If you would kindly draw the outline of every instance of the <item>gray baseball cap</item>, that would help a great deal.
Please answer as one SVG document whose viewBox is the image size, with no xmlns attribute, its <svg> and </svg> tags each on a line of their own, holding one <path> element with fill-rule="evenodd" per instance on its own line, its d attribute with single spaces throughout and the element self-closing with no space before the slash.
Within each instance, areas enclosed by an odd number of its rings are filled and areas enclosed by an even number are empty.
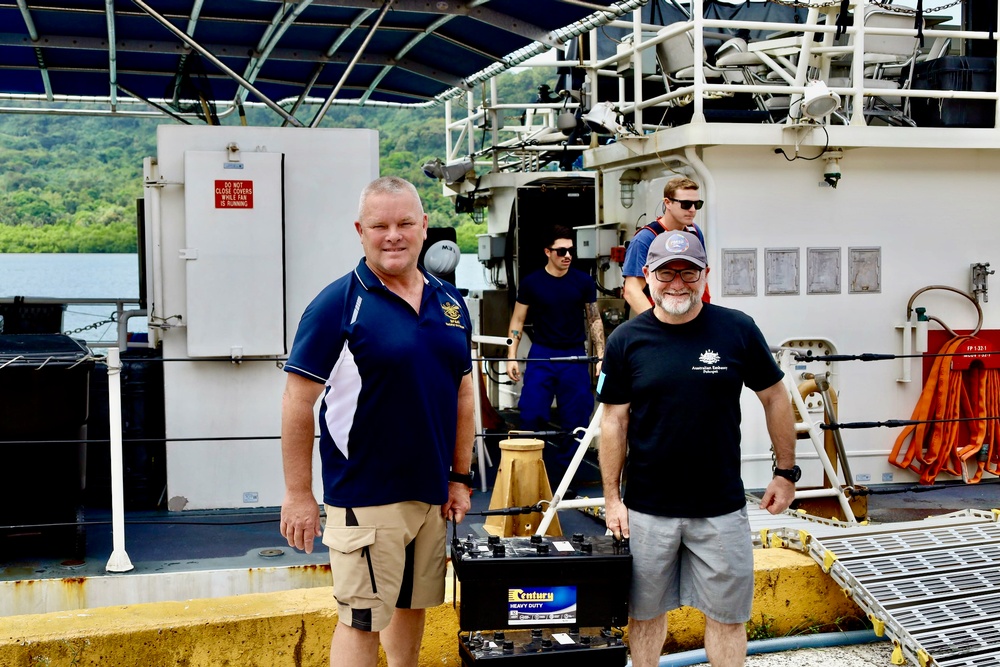
<svg viewBox="0 0 1000 667">
<path fill-rule="evenodd" d="M 705 250 L 697 235 L 688 232 L 678 231 L 660 233 L 652 242 L 647 253 L 646 265 L 651 272 L 673 260 L 685 260 L 701 268 L 705 268 L 707 264 L 707 258 Z"/>
</svg>

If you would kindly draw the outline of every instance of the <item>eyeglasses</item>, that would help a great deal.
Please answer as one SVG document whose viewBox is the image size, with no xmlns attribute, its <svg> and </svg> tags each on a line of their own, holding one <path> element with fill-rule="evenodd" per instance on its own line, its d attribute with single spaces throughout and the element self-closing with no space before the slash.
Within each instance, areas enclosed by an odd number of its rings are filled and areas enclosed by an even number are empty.
<svg viewBox="0 0 1000 667">
<path fill-rule="evenodd" d="M 689 269 L 677 270 L 666 268 L 659 268 L 652 272 L 659 282 L 670 283 L 679 275 L 684 283 L 696 283 L 700 278 L 702 273 L 702 269 Z"/>
<path fill-rule="evenodd" d="M 560 257 L 563 257 L 567 255 L 572 253 L 574 249 L 573 247 L 551 247 L 547 249 L 555 253 Z"/>
<path fill-rule="evenodd" d="M 689 210 L 693 206 L 695 210 L 701 210 L 704 204 L 704 200 L 683 200 L 677 199 L 670 197 L 665 198 L 671 201 L 680 205 L 683 210 Z"/>
</svg>

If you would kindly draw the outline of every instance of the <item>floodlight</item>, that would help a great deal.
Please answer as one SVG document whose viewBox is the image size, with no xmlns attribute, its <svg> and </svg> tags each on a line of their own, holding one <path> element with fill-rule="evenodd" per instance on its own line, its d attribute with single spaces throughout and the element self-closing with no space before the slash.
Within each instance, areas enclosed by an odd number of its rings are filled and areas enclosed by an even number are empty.
<svg viewBox="0 0 1000 667">
<path fill-rule="evenodd" d="M 425 175 L 431 178 L 442 180 L 449 185 L 462 182 L 473 169 L 473 162 L 471 158 L 467 157 L 451 162 L 443 163 L 437 158 L 424 164 L 421 169 Z"/>
<path fill-rule="evenodd" d="M 838 94 L 830 90 L 825 82 L 817 80 L 807 82 L 800 108 L 801 116 L 819 122 L 823 121 L 840 106 L 840 98 Z"/>
<path fill-rule="evenodd" d="M 610 102 L 604 102 L 593 105 L 595 106 L 581 118 L 593 132 L 599 134 L 623 134 L 625 130 L 618 120 L 619 115 L 618 112 Z"/>
<path fill-rule="evenodd" d="M 422 170 L 425 175 L 430 178 L 437 179 L 443 178 L 443 166 L 440 159 L 435 158 L 435 159 L 426 163 L 422 166 Z"/>
</svg>

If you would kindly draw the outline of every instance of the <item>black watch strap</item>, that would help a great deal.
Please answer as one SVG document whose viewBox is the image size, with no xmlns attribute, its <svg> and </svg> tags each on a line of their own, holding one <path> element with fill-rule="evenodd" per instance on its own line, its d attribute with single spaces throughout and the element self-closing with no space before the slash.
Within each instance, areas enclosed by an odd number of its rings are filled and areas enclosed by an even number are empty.
<svg viewBox="0 0 1000 667">
<path fill-rule="evenodd" d="M 798 465 L 794 465 L 792 468 L 788 469 L 776 468 L 778 467 L 773 468 L 773 475 L 784 478 L 794 483 L 798 481 L 801 477 L 801 470 Z"/>
<path fill-rule="evenodd" d="M 454 471 L 449 471 L 448 476 L 448 482 L 454 482 L 461 483 L 471 488 L 474 486 L 474 471 L 470 470 L 467 474 L 458 473 Z"/>
</svg>

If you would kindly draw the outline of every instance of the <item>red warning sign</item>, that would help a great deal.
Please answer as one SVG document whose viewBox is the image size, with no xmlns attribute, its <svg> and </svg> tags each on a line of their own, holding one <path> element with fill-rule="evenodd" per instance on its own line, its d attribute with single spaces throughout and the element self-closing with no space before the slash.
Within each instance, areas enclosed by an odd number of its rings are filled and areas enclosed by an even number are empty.
<svg viewBox="0 0 1000 667">
<path fill-rule="evenodd" d="M 215 180 L 215 208 L 236 208 L 253 209 L 253 180 Z"/>
</svg>

